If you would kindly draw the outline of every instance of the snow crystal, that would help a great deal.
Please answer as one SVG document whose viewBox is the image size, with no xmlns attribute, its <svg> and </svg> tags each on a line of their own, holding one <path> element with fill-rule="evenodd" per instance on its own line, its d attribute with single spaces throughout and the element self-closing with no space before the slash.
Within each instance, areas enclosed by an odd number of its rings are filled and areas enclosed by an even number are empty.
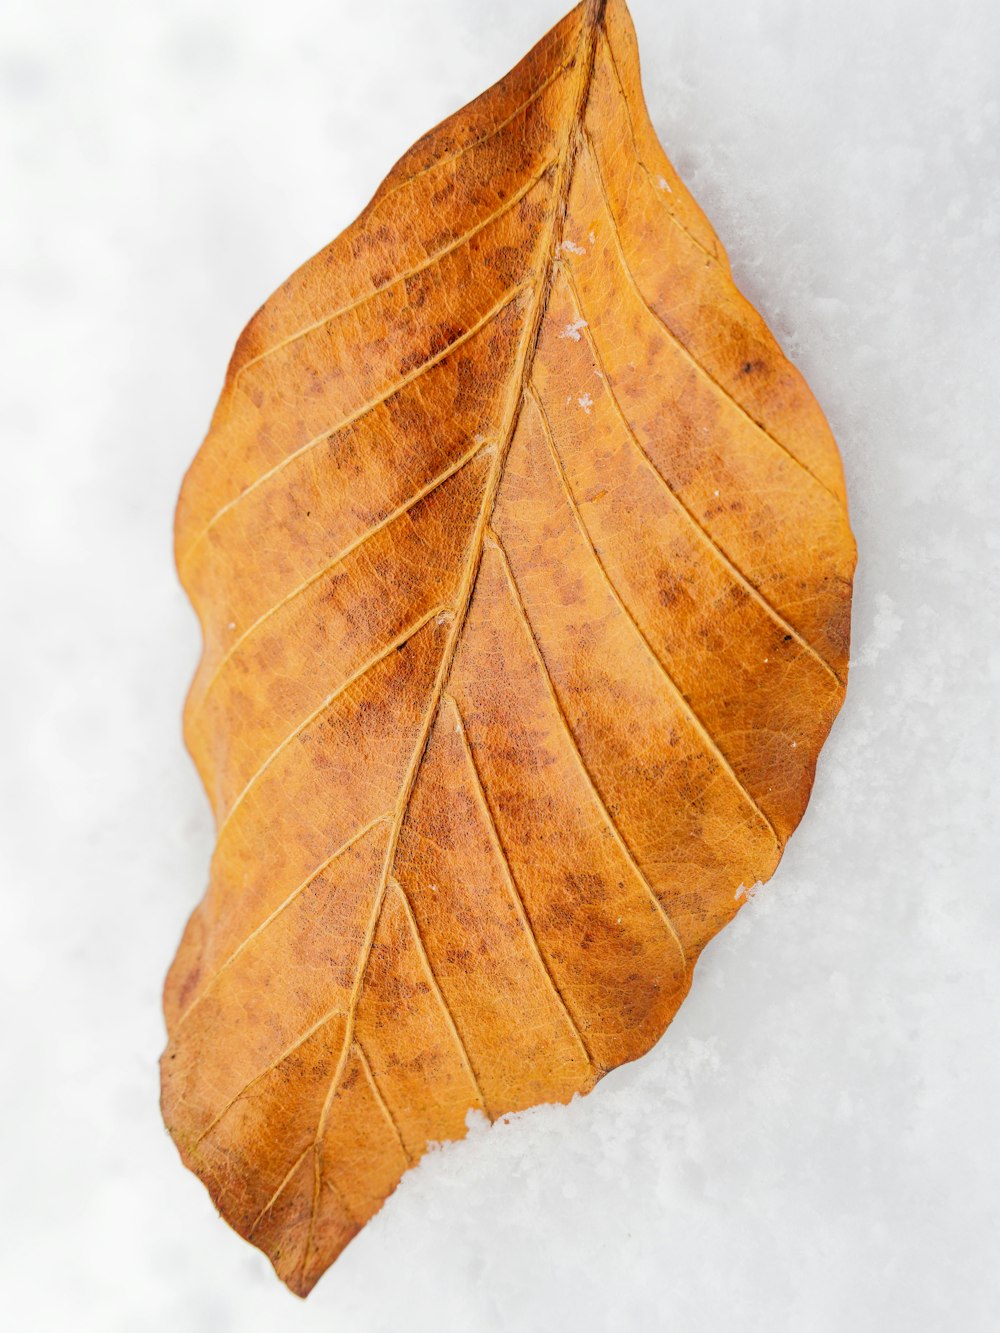
<svg viewBox="0 0 1000 1333">
<path fill-rule="evenodd" d="M 892 597 L 883 592 L 875 596 L 875 614 L 871 622 L 871 629 L 857 657 L 858 665 L 870 666 L 887 650 L 893 645 L 903 628 L 903 622 L 896 612 Z"/>
<path fill-rule="evenodd" d="M 564 339 L 570 339 L 577 342 L 581 341 L 581 330 L 588 327 L 586 320 L 580 318 L 566 326 L 559 336 Z"/>
<path fill-rule="evenodd" d="M 738 901 L 752 902 L 764 887 L 762 882 L 758 881 L 748 887 L 741 883 L 735 894 L 735 899 Z"/>
</svg>

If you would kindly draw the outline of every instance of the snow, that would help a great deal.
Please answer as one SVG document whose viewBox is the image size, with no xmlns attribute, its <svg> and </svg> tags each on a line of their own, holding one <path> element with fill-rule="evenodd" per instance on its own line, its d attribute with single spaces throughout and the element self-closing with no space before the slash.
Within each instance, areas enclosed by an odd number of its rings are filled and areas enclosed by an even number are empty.
<svg viewBox="0 0 1000 1333">
<path fill-rule="evenodd" d="M 586 320 L 580 318 L 566 325 L 563 330 L 558 336 L 562 339 L 568 339 L 577 342 L 581 341 L 581 330 L 588 327 Z"/>
<path fill-rule="evenodd" d="M 779 872 L 704 955 L 682 1013 L 654 1051 L 569 1108 L 540 1108 L 429 1156 L 302 1307 L 278 1285 L 265 1260 L 219 1222 L 201 1185 L 182 1168 L 157 1116 L 158 992 L 184 920 L 202 890 L 211 844 L 209 811 L 179 737 L 180 704 L 197 656 L 197 626 L 170 568 L 170 523 L 177 486 L 206 426 L 236 334 L 267 292 L 354 216 L 398 154 L 425 129 L 504 72 L 561 12 L 561 1 L 221 0 L 143 6 L 116 0 L 6 0 L 0 19 L 0 271 L 5 345 L 0 390 L 4 469 L 2 723 L 4 1097 L 0 1279 L 8 1327 L 90 1333 L 299 1330 L 683 1330 L 687 1333 L 984 1332 L 998 1327 L 1000 1218 L 997 833 L 1000 682 L 997 387 L 1000 220 L 1000 9 L 975 0 L 634 0 L 649 101 L 667 150 L 727 244 L 737 277 L 809 378 L 842 445 L 859 547 L 854 666 L 848 702 L 822 759 L 811 806 Z"/>
</svg>

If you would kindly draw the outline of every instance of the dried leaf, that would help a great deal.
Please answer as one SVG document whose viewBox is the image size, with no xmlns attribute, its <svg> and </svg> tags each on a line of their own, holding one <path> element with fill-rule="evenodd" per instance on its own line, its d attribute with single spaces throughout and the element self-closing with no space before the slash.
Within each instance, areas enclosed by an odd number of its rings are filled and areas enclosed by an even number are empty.
<svg viewBox="0 0 1000 1333">
<path fill-rule="evenodd" d="M 393 170 L 359 220 L 272 296 L 240 339 L 209 435 L 184 484 L 176 524 L 177 565 L 203 624 L 205 651 L 186 706 L 186 736 L 219 820 L 209 890 L 190 921 L 165 990 L 169 1043 L 163 1062 L 163 1115 L 182 1153 L 231 1225 L 267 1253 L 285 1283 L 304 1295 L 432 1142 L 462 1137 L 470 1108 L 494 1116 L 589 1090 L 604 1072 L 647 1051 L 677 1012 L 701 947 L 739 908 L 742 888 L 769 877 L 807 802 L 818 752 L 844 696 L 854 553 L 837 450 L 820 410 L 756 313 L 734 287 L 723 248 L 658 146 L 642 100 L 633 30 L 623 0 L 591 0 L 570 13 L 504 80 L 419 142 Z"/>
</svg>

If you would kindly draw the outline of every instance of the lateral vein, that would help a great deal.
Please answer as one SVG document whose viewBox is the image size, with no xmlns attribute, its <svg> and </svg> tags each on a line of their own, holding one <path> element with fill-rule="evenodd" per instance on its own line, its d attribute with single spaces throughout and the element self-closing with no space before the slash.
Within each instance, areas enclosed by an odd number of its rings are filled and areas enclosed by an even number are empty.
<svg viewBox="0 0 1000 1333">
<path fill-rule="evenodd" d="M 531 922 L 522 896 L 517 886 L 510 861 L 499 834 L 488 800 L 458 704 L 449 694 L 444 698 L 451 703 L 455 713 L 457 729 L 472 777 L 477 800 L 486 824 L 491 845 L 518 915 L 539 967 L 547 979 L 550 988 L 588 1064 L 597 1067 L 581 1029 L 574 1018 L 545 958 L 536 932 Z"/>
<path fill-rule="evenodd" d="M 229 808 L 217 831 L 217 847 L 220 842 L 224 831 L 251 790 L 287 746 L 346 692 L 397 649 L 401 648 L 445 608 L 438 603 L 376 654 L 359 667 L 331 693 L 276 746 L 247 782 Z"/>
<path fill-rule="evenodd" d="M 249 637 L 285 606 L 294 600 L 338 565 L 342 563 L 398 519 L 406 515 L 421 501 L 427 498 L 459 472 L 490 445 L 476 443 L 459 458 L 392 511 L 351 541 L 320 569 L 312 574 L 257 618 L 231 645 L 216 667 L 212 675 L 201 691 L 198 703 L 203 704 L 226 664 Z"/>
<path fill-rule="evenodd" d="M 633 445 L 654 476 L 664 488 L 672 503 L 689 522 L 710 551 L 752 598 L 781 629 L 792 637 L 809 656 L 843 689 L 843 682 L 826 659 L 777 609 L 725 552 L 693 513 L 655 465 L 639 439 L 619 400 L 614 383 L 586 318 L 577 284 L 570 267 L 563 266 L 577 313 L 584 322 L 581 327 L 616 413 Z"/>
<path fill-rule="evenodd" d="M 272 345 L 243 364 L 232 379 L 234 388 L 242 375 L 261 362 L 312 333 L 331 324 L 363 306 L 381 294 L 423 272 L 463 246 L 513 209 L 553 168 L 555 161 L 550 160 L 517 191 L 477 224 L 415 265 L 401 272 L 362 295 Z"/>
<path fill-rule="evenodd" d="M 192 541 L 180 559 L 185 562 L 194 549 L 223 516 L 259 488 L 267 483 L 291 464 L 328 439 L 371 413 L 403 389 L 423 376 L 473 338 L 530 288 L 529 282 L 512 289 L 466 330 L 452 341 L 401 378 L 343 418 L 335 425 L 315 436 L 282 458 L 279 462 L 259 476 L 229 501 L 218 509 Z"/>
<path fill-rule="evenodd" d="M 633 629 L 644 649 L 665 680 L 669 690 L 701 740 L 702 746 L 730 779 L 761 821 L 767 826 L 780 849 L 782 843 L 771 821 L 735 770 L 693 708 L 643 631 L 631 610 L 626 604 L 613 581 L 594 543 L 581 514 L 564 469 L 545 410 L 533 389 L 529 389 L 538 409 L 547 443 L 565 496 L 576 525 L 615 603 Z"/>
<path fill-rule="evenodd" d="M 680 937 L 669 915 L 636 859 L 606 804 L 586 763 L 558 696 L 504 548 L 498 536 L 494 532 L 493 541 L 500 558 L 515 606 L 523 623 L 547 690 L 579 768 L 597 809 L 628 864 L 633 871 L 678 949 L 685 975 L 687 971 L 687 959 Z"/>
<path fill-rule="evenodd" d="M 610 224 L 610 229 L 622 271 L 642 306 L 684 358 L 707 383 L 712 386 L 721 399 L 732 407 L 766 439 L 789 459 L 842 509 L 842 500 L 803 460 L 785 445 L 764 425 L 760 422 L 725 388 L 672 331 L 648 300 L 640 288 L 626 256 L 596 150 L 590 137 L 585 134 L 588 150 Z"/>
</svg>

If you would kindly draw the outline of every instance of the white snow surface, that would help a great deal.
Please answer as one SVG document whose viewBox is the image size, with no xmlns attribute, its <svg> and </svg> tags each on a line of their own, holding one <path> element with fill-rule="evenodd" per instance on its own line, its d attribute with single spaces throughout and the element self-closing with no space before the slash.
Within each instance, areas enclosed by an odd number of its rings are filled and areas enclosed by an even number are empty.
<svg viewBox="0 0 1000 1333">
<path fill-rule="evenodd" d="M 6 0 L 0 15 L 0 231 L 3 652 L 0 661 L 3 910 L 0 1279 L 6 1328 L 100 1333 L 296 1330 L 682 1330 L 686 1333 L 881 1333 L 1000 1329 L 998 753 L 1000 439 L 1000 9 L 989 0 L 633 0 L 648 99 L 666 150 L 716 226 L 741 284 L 807 377 L 841 442 L 860 553 L 849 698 L 822 757 L 811 806 L 776 875 L 704 954 L 682 1012 L 652 1053 L 568 1108 L 538 1108 L 427 1157 L 302 1305 L 281 1287 L 264 1258 L 219 1221 L 202 1185 L 183 1168 L 158 1116 L 159 990 L 185 918 L 202 893 L 213 836 L 207 804 L 180 738 L 180 706 L 199 651 L 197 624 L 171 569 L 171 518 L 179 481 L 203 434 L 237 333 L 269 290 L 352 220 L 397 156 L 421 133 L 505 72 L 562 13 L 562 0 L 172 0 Z"/>
</svg>

